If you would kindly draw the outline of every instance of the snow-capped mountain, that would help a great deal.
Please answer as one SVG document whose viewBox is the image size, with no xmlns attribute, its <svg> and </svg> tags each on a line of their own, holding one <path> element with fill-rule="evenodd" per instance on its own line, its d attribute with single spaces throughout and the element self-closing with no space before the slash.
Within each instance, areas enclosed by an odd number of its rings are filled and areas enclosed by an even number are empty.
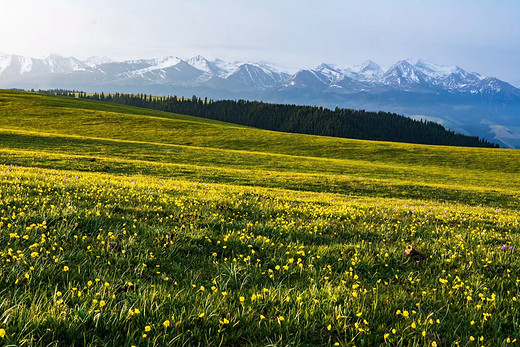
<svg viewBox="0 0 520 347">
<path fill-rule="evenodd" d="M 383 69 L 377 64 L 370 60 L 368 60 L 363 63 L 359 65 L 356 65 L 350 70 L 357 75 L 358 79 L 369 80 L 377 79 L 379 77 L 383 74 Z"/>
<path fill-rule="evenodd" d="M 347 92 L 358 91 L 360 87 L 365 91 L 383 91 L 432 92 L 465 93 L 477 94 L 486 93 L 502 93 L 520 95 L 519 90 L 507 83 L 491 77 L 487 77 L 476 73 L 470 73 L 456 66 L 442 66 L 429 63 L 419 60 L 415 62 L 408 60 L 402 60 L 391 66 L 386 71 L 374 62 L 370 61 L 348 68 L 342 68 L 332 64 L 322 64 L 313 70 L 303 70 L 299 72 L 306 71 L 316 74 L 319 79 L 323 81 L 321 76 L 325 76 L 329 85 L 339 86 Z M 291 84 L 290 81 L 284 85 L 289 86 L 296 84 Z M 293 75 L 290 79 L 294 79 L 297 75 Z"/>
<path fill-rule="evenodd" d="M 380 81 L 382 84 L 406 90 L 410 90 L 416 87 L 422 86 L 426 87 L 427 83 L 427 77 L 413 65 L 407 61 L 399 61 L 383 74 Z"/>
<path fill-rule="evenodd" d="M 0 54 L 0 88 L 46 89 L 59 88 L 82 90 L 89 92 L 127 92 L 190 96 L 194 94 L 214 98 L 235 98 L 257 99 L 273 102 L 309 104 L 331 107 L 343 107 L 390 111 L 411 116 L 421 115 L 427 119 L 443 119 L 455 129 L 492 140 L 498 138 L 505 144 L 504 134 L 509 134 L 507 145 L 520 147 L 520 90 L 509 83 L 455 66 L 442 66 L 419 60 L 402 60 L 385 69 L 371 60 L 354 66 L 343 66 L 339 64 L 323 63 L 313 69 L 290 70 L 265 62 L 228 62 L 218 59 L 208 59 L 200 55 L 187 59 L 171 56 L 162 58 L 133 60 L 117 62 L 105 57 L 92 57 L 84 61 L 75 58 L 52 55 L 44 59 L 39 59 L 9 54 Z M 502 137 L 497 136 L 498 127 Z"/>
<path fill-rule="evenodd" d="M 419 60 L 414 64 L 407 60 L 403 60 L 395 64 L 382 75 L 381 82 L 386 85 L 397 87 L 406 90 L 413 90 L 417 88 L 428 90 L 437 91 L 480 93 L 492 91 L 499 92 L 501 91 L 500 87 L 494 86 L 496 79 L 491 79 L 476 73 L 469 73 L 462 69 L 456 66 L 442 66 L 436 65 Z M 504 91 L 510 92 L 504 83 L 501 87 L 505 87 Z"/>
<path fill-rule="evenodd" d="M 152 83 L 155 84 L 191 84 L 198 80 L 205 72 L 194 67 L 187 62 L 177 57 L 165 57 L 165 58 L 145 60 L 136 61 L 132 64 L 128 65 L 126 69 L 116 75 L 119 83 L 142 84 Z M 101 64 L 98 68 L 104 68 Z"/>
<path fill-rule="evenodd" d="M 329 69 L 315 70 L 305 70 L 301 69 L 295 74 L 290 77 L 282 86 L 282 88 L 290 89 L 297 89 L 313 91 L 318 91 L 323 90 L 334 80 L 334 76 L 333 71 L 329 71 Z"/>
<path fill-rule="evenodd" d="M 327 63 L 321 64 L 314 69 L 302 69 L 292 74 L 270 63 L 244 62 L 228 62 L 218 59 L 207 59 L 201 56 L 184 59 L 172 56 L 154 59 L 145 59 L 116 62 L 106 57 L 92 57 L 84 61 L 71 57 L 52 55 L 44 59 L 38 59 L 16 55 L 0 55 L 0 78 L 4 87 L 10 86 L 17 87 L 10 82 L 17 80 L 23 83 L 36 76 L 41 79 L 54 75 L 70 74 L 71 81 L 77 72 L 84 72 L 98 77 L 92 81 L 99 81 L 101 74 L 104 85 L 114 82 L 119 86 L 127 80 L 133 84 L 138 79 L 145 87 L 145 83 L 172 85 L 184 85 L 199 86 L 215 78 L 226 80 L 222 85 L 230 87 L 234 90 L 248 89 L 261 89 L 308 88 L 325 92 L 339 92 L 374 91 L 443 92 L 480 94 L 485 93 L 495 93 L 518 94 L 518 89 L 503 81 L 475 73 L 470 73 L 456 66 L 441 66 L 421 61 L 401 60 L 384 71 L 378 64 L 369 60 L 359 65 L 348 67 Z M 37 87 L 37 80 L 30 81 Z"/>
<path fill-rule="evenodd" d="M 107 57 L 99 57 L 93 56 L 84 61 L 84 63 L 90 67 L 94 67 L 98 65 L 106 64 L 114 62 L 114 61 Z"/>
<path fill-rule="evenodd" d="M 319 74 L 320 75 L 319 79 L 323 81 L 323 76 L 327 78 L 325 79 L 330 83 L 335 83 L 343 79 L 346 75 L 346 71 L 334 64 L 329 64 L 323 63 L 318 66 L 314 71 L 314 72 Z"/>
<path fill-rule="evenodd" d="M 52 55 L 44 59 L 38 59 L 17 55 L 9 54 L 11 55 L 0 55 L 0 79 L 5 79 L 15 78 L 23 76 L 29 76 L 49 74 L 60 74 L 86 70 L 88 66 L 86 63 L 72 57 L 63 57 L 56 55 Z"/>
<path fill-rule="evenodd" d="M 227 76 L 226 78 L 231 84 L 242 87 L 246 89 L 260 89 L 262 90 L 275 87 L 287 79 L 288 75 L 274 71 L 263 65 L 256 63 L 246 63 L 239 65 L 236 70 Z"/>
<path fill-rule="evenodd" d="M 214 76 L 225 78 L 238 69 L 240 64 L 234 63 L 229 63 L 219 59 L 208 60 L 202 56 L 198 55 L 198 56 L 187 59 L 187 63 L 193 67 L 206 73 L 208 79 Z"/>
</svg>

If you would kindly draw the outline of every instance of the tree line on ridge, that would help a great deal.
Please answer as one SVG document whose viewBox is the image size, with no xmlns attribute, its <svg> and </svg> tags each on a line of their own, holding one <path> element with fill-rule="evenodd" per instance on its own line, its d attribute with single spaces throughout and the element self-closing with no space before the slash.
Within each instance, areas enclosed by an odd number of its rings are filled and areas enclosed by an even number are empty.
<svg viewBox="0 0 520 347">
<path fill-rule="evenodd" d="M 235 100 L 210 100 L 197 97 L 188 98 L 173 96 L 155 96 L 143 94 L 124 94 L 120 93 L 108 94 L 100 93 L 88 94 L 84 92 L 55 89 L 38 92 L 113 103 L 188 115 L 238 124 L 269 130 L 286 132 L 369 140 L 401 142 L 422 144 L 477 147 L 499 147 L 498 145 L 477 137 L 462 135 L 446 129 L 441 125 L 432 121 L 420 120 L 414 120 L 398 114 L 386 112 L 373 112 L 343 108 L 330 109 L 322 107 L 267 103 L 259 101 Z"/>
</svg>

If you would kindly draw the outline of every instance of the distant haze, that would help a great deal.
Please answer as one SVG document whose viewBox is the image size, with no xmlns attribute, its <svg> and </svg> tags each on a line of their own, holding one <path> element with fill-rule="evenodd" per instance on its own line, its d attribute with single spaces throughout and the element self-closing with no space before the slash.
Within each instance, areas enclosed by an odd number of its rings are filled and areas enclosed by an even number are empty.
<svg viewBox="0 0 520 347">
<path fill-rule="evenodd" d="M 401 59 L 420 58 L 442 65 L 458 65 L 469 71 L 475 71 L 502 79 L 520 87 L 520 0 L 486 1 L 482 0 L 394 1 L 358 1 L 336 0 L 327 1 L 293 0 L 236 1 L 232 0 L 207 1 L 197 0 L 184 1 L 172 0 L 43 0 L 2 1 L 0 11 L 0 52 L 42 57 L 53 53 L 85 59 L 91 56 L 107 56 L 115 60 L 169 56 L 190 57 L 198 54 L 225 59 L 254 60 L 264 59 L 286 67 L 314 67 L 323 62 L 334 62 L 345 66 L 357 64 L 369 59 L 383 65 L 389 65 Z"/>
</svg>

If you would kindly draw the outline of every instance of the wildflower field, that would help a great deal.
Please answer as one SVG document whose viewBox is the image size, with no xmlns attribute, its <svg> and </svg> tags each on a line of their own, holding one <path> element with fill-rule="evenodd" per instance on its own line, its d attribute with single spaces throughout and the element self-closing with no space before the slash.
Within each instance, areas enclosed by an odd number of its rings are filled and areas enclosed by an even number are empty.
<svg viewBox="0 0 520 347">
<path fill-rule="evenodd" d="M 365 141 L 271 132 L 179 115 L 82 100 L 11 91 L 0 91 L 0 345 L 43 346 L 281 345 L 499 346 L 520 344 L 520 294 L 520 152 L 512 150 L 441 147 Z M 426 256 L 418 261 L 402 255 L 409 244 Z"/>
</svg>

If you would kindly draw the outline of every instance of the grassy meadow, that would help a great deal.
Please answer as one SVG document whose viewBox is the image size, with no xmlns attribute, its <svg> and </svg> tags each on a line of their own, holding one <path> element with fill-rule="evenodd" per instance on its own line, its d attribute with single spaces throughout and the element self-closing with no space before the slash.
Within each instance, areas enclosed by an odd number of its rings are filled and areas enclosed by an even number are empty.
<svg viewBox="0 0 520 347">
<path fill-rule="evenodd" d="M 496 346 L 520 344 L 520 214 L 520 151 L 433 146 L 354 140 L 272 132 L 186 116 L 70 98 L 0 90 L 0 345 L 141 346 L 184 345 L 221 346 L 251 345 L 410 346 Z M 426 255 L 419 262 L 402 254 L 408 244 Z"/>
</svg>

